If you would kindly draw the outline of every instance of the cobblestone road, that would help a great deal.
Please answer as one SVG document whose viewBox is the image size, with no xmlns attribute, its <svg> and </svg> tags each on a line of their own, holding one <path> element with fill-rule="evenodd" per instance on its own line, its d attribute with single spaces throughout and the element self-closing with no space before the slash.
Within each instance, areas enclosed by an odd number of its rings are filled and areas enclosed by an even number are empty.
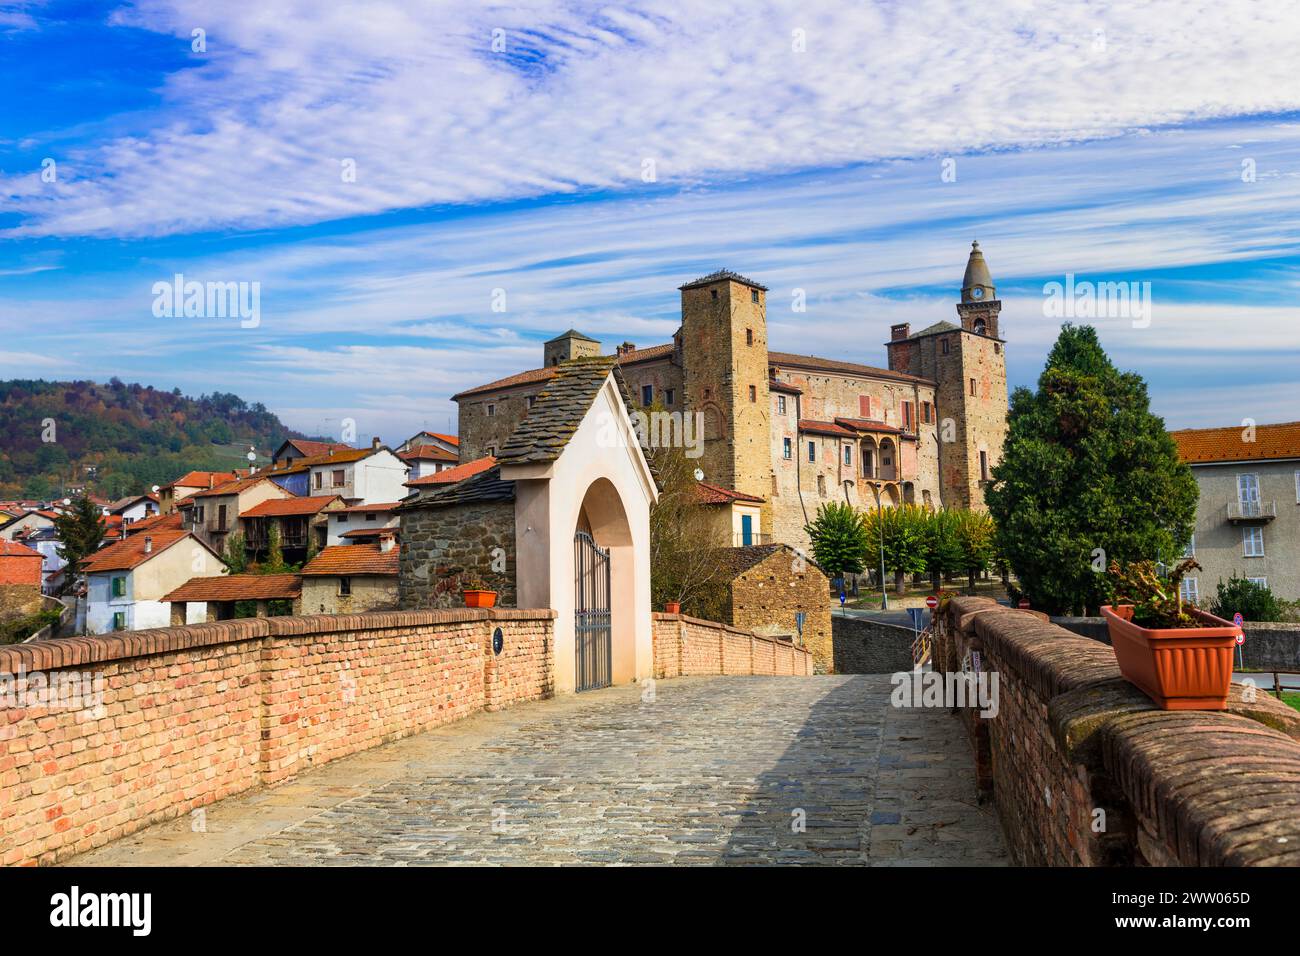
<svg viewBox="0 0 1300 956">
<path fill-rule="evenodd" d="M 801 678 L 717 677 L 659 681 L 652 701 L 643 701 L 641 687 L 619 687 L 487 714 L 335 762 L 280 786 L 229 799 L 206 809 L 203 832 L 193 832 L 190 817 L 161 824 L 69 861 L 81 865 L 182 865 L 695 864 L 1006 865 L 1006 854 L 992 807 L 976 807 L 969 750 L 959 723 L 944 711 L 891 709 L 885 675 Z"/>
</svg>

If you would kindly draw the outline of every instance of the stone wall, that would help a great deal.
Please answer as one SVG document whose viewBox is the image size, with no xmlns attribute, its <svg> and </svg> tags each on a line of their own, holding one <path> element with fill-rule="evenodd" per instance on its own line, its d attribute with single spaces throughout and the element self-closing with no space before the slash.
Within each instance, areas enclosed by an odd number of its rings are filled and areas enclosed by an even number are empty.
<svg viewBox="0 0 1300 956">
<path fill-rule="evenodd" d="M 401 511 L 398 598 L 400 606 L 407 609 L 452 608 L 463 606 L 462 591 L 468 581 L 475 579 L 498 593 L 498 607 L 514 607 L 517 601 L 515 524 L 515 502 L 511 500 L 436 507 L 417 507 Z"/>
<path fill-rule="evenodd" d="M 42 610 L 42 596 L 40 585 L 0 583 L 0 620 L 12 617 L 28 616 Z"/>
<path fill-rule="evenodd" d="M 911 628 L 873 620 L 831 615 L 834 653 L 834 674 L 884 674 L 911 670 L 913 665 L 911 648 L 916 635 Z"/>
<path fill-rule="evenodd" d="M 659 679 L 683 676 L 728 675 L 785 675 L 808 676 L 813 674 L 812 656 L 806 648 L 725 625 L 678 614 L 653 613 L 654 675 Z"/>
<path fill-rule="evenodd" d="M 986 598 L 962 597 L 948 601 L 938 616 L 934 648 L 935 671 L 955 673 L 978 651 L 981 672 L 998 675 L 997 714 L 982 718 L 975 707 L 955 707 L 975 750 L 977 785 L 994 799 L 1014 862 L 1024 865 L 1300 865 L 1300 714 L 1262 693 L 1248 694 L 1234 684 L 1228 712 L 1162 711 L 1120 676 L 1111 648 L 1053 625 L 1042 615 L 1003 607 Z"/>
<path fill-rule="evenodd" d="M 0 684 L 6 711 L 0 743 L 0 865 L 51 863 L 261 784 L 274 783 L 331 760 L 474 714 L 553 694 L 553 611 L 463 610 L 251 619 L 78 639 L 60 639 L 0 649 Z M 29 700 L 28 692 L 66 678 L 80 678 L 91 698 Z M 492 632 L 501 626 L 505 644 L 499 657 L 492 652 Z"/>
<path fill-rule="evenodd" d="M 802 643 L 812 655 L 815 672 L 828 674 L 833 667 L 832 650 L 831 615 L 827 599 L 829 581 L 820 568 L 807 559 L 801 560 L 802 570 L 795 570 L 791 564 L 799 557 L 791 550 L 783 548 L 735 577 L 729 584 L 729 611 L 727 623 L 746 631 L 755 631 L 777 626 L 794 635 L 797 631 L 796 613 L 803 612 L 805 616 L 802 632 Z"/>
<path fill-rule="evenodd" d="M 466 463 L 500 451 L 517 426 L 526 418 L 530 406 L 529 399 L 542 391 L 550 380 L 543 380 L 526 386 L 477 396 L 468 396 L 458 401 L 459 462 Z"/>
</svg>

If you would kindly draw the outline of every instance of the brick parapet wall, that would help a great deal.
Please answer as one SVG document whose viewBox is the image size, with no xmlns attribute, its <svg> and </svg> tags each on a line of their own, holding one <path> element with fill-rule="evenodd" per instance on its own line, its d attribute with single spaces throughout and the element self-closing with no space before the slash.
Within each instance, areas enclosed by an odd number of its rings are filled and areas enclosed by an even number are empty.
<svg viewBox="0 0 1300 956">
<path fill-rule="evenodd" d="M 679 614 L 653 613 L 654 673 L 656 678 L 715 675 L 811 676 L 815 670 L 809 650 L 791 643 L 727 625 Z"/>
<path fill-rule="evenodd" d="M 98 682 L 103 692 L 101 708 L 7 707 L 0 714 L 0 863 L 7 865 L 53 862 L 256 786 L 281 781 L 311 767 L 476 713 L 552 695 L 553 689 L 553 611 L 460 609 L 241 620 L 84 638 L 61 639 L 0 648 L 0 673 L 51 676 L 76 673 Z M 8 690 L 25 695 L 34 677 L 10 678 Z M 492 632 L 504 628 L 504 647 L 499 657 L 492 652 Z"/>
<path fill-rule="evenodd" d="M 1297 865 L 1300 855 L 1300 714 L 1260 692 L 1248 701 L 1241 685 L 1234 685 L 1227 712 L 1163 711 L 1120 676 L 1111 648 L 1053 625 L 1041 615 L 1002 607 L 987 598 L 953 598 L 938 617 L 933 666 L 943 672 L 958 672 L 972 650 L 981 655 L 981 671 L 999 674 L 998 715 L 984 719 L 973 706 L 959 710 L 975 751 L 977 784 L 994 798 L 1013 859 L 1025 865 Z"/>
</svg>

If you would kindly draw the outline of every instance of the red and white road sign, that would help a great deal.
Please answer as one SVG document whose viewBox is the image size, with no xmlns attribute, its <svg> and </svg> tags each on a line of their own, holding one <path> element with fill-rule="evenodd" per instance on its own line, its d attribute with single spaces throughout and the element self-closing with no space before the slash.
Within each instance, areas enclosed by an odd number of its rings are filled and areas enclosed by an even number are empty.
<svg viewBox="0 0 1300 956">
<path fill-rule="evenodd" d="M 931 595 L 926 598 L 926 604 L 929 609 L 934 610 L 937 606 L 939 602 L 936 596 Z"/>
<path fill-rule="evenodd" d="M 1239 646 L 1244 644 L 1244 634 L 1239 634 L 1235 639 L 1237 645 Z"/>
</svg>

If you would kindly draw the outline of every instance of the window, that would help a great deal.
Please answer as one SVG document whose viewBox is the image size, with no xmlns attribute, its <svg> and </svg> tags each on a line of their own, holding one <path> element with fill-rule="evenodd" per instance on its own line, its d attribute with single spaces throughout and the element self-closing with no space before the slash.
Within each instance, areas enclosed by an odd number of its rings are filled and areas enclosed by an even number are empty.
<svg viewBox="0 0 1300 956">
<path fill-rule="evenodd" d="M 932 405 L 928 402 L 922 402 L 922 421 L 927 424 L 932 423 Z"/>
<path fill-rule="evenodd" d="M 1001 355 L 1001 344 L 994 342 L 994 351 L 995 355 Z"/>
<path fill-rule="evenodd" d="M 979 460 L 981 480 L 989 480 L 988 453 L 984 450 L 979 451 Z"/>
<path fill-rule="evenodd" d="M 496 451 L 494 446 L 488 446 L 486 449 L 486 457 L 495 457 Z"/>
<path fill-rule="evenodd" d="M 1267 577 L 1248 577 L 1246 580 L 1263 588 L 1268 588 Z"/>
<path fill-rule="evenodd" d="M 217 521 L 217 531 L 225 531 L 227 527 L 227 505 L 222 504 L 218 506 Z"/>
<path fill-rule="evenodd" d="M 815 441 L 808 441 L 808 461 L 814 463 L 816 462 L 816 448 Z"/>
<path fill-rule="evenodd" d="M 377 515 L 374 513 L 367 513 L 365 516 L 365 520 L 368 522 L 372 522 L 377 520 Z"/>
<path fill-rule="evenodd" d="M 1298 504 L 1300 504 L 1300 471 L 1296 471 L 1295 474 L 1296 498 Z"/>
<path fill-rule="evenodd" d="M 336 469 L 332 471 L 332 483 L 333 487 L 342 487 L 345 483 L 345 470 L 341 469 Z"/>
<path fill-rule="evenodd" d="M 977 318 L 973 324 L 973 329 L 975 333 L 982 335 L 986 333 L 986 322 L 981 318 Z"/>
<path fill-rule="evenodd" d="M 783 438 L 783 458 L 786 460 L 790 460 L 792 456 L 792 442 L 790 438 Z"/>
<path fill-rule="evenodd" d="M 748 328 L 746 330 L 746 343 L 749 347 L 753 345 L 753 330 Z"/>
<path fill-rule="evenodd" d="M 537 400 L 537 395 L 530 395 L 527 400 L 528 408 L 531 409 L 535 404 Z"/>
<path fill-rule="evenodd" d="M 826 497 L 826 484 L 825 475 L 821 474 L 817 474 L 817 486 L 818 494 L 822 497 Z"/>
<path fill-rule="evenodd" d="M 488 417 L 494 417 L 496 413 L 496 405 L 489 403 L 486 407 L 486 413 Z"/>
<path fill-rule="evenodd" d="M 202 524 L 204 520 L 204 509 L 202 505 L 195 505 L 193 511 L 193 523 L 198 524 Z"/>
<path fill-rule="evenodd" d="M 711 291 L 711 297 L 715 302 L 718 298 L 718 291 L 715 289 Z"/>
<path fill-rule="evenodd" d="M 346 513 L 340 513 L 336 515 L 336 522 L 341 524 L 343 523 L 347 523 L 349 519 L 349 515 Z"/>
<path fill-rule="evenodd" d="M 1238 496 L 1239 502 L 1242 506 L 1243 513 L 1249 514 L 1253 505 L 1257 508 L 1260 501 L 1260 496 L 1258 475 L 1254 474 L 1237 474 Z"/>
<path fill-rule="evenodd" d="M 1183 601 L 1195 604 L 1199 601 L 1199 586 L 1197 578 L 1190 578 L 1184 577 L 1180 583 L 1180 594 Z"/>
<path fill-rule="evenodd" d="M 749 399 L 752 403 L 756 402 L 756 386 L 751 384 L 749 387 Z"/>
<path fill-rule="evenodd" d="M 323 484 L 323 472 L 317 471 L 314 475 L 314 484 L 317 489 L 322 488 Z"/>
<path fill-rule="evenodd" d="M 675 389 L 669 387 L 665 392 L 665 404 L 668 406 L 672 406 L 675 402 Z"/>
<path fill-rule="evenodd" d="M 913 431 L 912 410 L 912 403 L 904 400 L 901 404 L 902 410 L 903 431 Z"/>
<path fill-rule="evenodd" d="M 759 291 L 751 289 L 751 302 L 755 303 L 759 303 Z"/>
<path fill-rule="evenodd" d="M 126 628 L 126 612 L 115 612 L 113 615 L 113 622 L 112 626 L 114 631 L 120 631 Z"/>
<path fill-rule="evenodd" d="M 860 414 L 863 419 L 871 419 L 871 400 L 869 396 L 865 395 L 859 395 L 859 402 Z"/>
<path fill-rule="evenodd" d="M 971 397 L 975 397 L 977 393 L 977 384 L 975 378 L 969 378 L 969 392 Z"/>
<path fill-rule="evenodd" d="M 852 466 L 852 445 L 847 444 L 843 446 L 843 463 L 847 466 Z"/>
<path fill-rule="evenodd" d="M 787 414 L 786 401 L 786 397 L 780 394 L 777 398 L 777 410 L 778 414 L 783 415 Z M 1300 471 L 1297 474 L 1297 487 L 1300 488 Z"/>
<path fill-rule="evenodd" d="M 949 354 L 950 348 L 950 343 L 949 339 L 945 338 L 941 340 L 941 354 L 945 355 Z"/>
<path fill-rule="evenodd" d="M 126 579 L 122 576 L 111 578 L 111 595 L 114 597 L 123 597 L 126 593 L 126 587 L 125 589 Z"/>
<path fill-rule="evenodd" d="M 1193 534 L 1190 539 L 1188 544 L 1183 553 L 1181 558 L 1186 559 L 1195 557 L 1195 534 Z"/>
<path fill-rule="evenodd" d="M 1243 557 L 1264 557 L 1264 536 L 1262 527 L 1245 527 L 1242 529 L 1243 535 Z"/>
<path fill-rule="evenodd" d="M 641 401 L 644 406 L 648 406 L 652 404 L 653 400 L 653 385 L 642 385 L 641 392 Z"/>
<path fill-rule="evenodd" d="M 351 578 L 345 576 L 339 578 L 339 596 L 350 596 L 352 593 L 352 585 Z"/>
</svg>

